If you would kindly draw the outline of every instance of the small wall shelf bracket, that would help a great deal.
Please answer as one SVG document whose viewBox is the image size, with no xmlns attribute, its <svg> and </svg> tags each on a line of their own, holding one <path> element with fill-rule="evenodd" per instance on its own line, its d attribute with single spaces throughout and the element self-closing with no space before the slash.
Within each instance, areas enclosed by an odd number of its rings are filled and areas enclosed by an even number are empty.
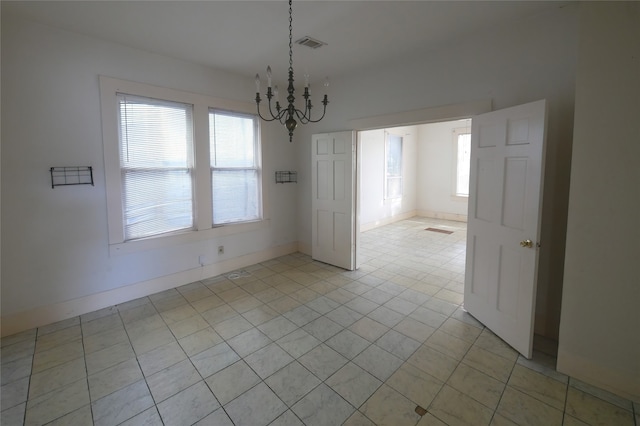
<svg viewBox="0 0 640 426">
<path fill-rule="evenodd" d="M 295 171 L 276 171 L 275 173 L 275 177 L 276 183 L 297 183 L 297 172 Z"/>
<path fill-rule="evenodd" d="M 90 185 L 94 186 L 94 182 L 92 168 L 91 166 L 71 166 L 67 167 L 50 167 L 51 181 L 51 185 L 53 189 L 57 186 L 78 185 Z"/>
</svg>

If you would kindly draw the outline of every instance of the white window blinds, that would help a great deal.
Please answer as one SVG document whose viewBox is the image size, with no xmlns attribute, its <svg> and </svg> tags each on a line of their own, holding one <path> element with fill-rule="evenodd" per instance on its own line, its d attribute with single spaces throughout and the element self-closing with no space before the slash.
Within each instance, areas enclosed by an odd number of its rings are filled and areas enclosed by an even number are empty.
<svg viewBox="0 0 640 426">
<path fill-rule="evenodd" d="M 470 160 L 471 140 L 471 133 L 462 133 L 457 135 L 457 148 L 456 177 L 456 195 L 461 196 L 468 196 L 469 194 Z"/>
<path fill-rule="evenodd" d="M 389 199 L 394 198 L 402 197 L 402 163 L 403 159 L 402 152 L 402 146 L 403 138 L 397 135 L 387 134 L 386 139 L 385 153 L 386 155 L 386 165 L 385 198 Z"/>
<path fill-rule="evenodd" d="M 187 229 L 194 229 L 193 201 L 193 132 L 192 105 L 122 94 L 118 94 L 119 135 L 124 229 L 125 240 L 130 240 Z"/>
<path fill-rule="evenodd" d="M 259 167 L 257 156 L 258 150 L 257 127 L 258 123 L 255 116 L 216 110 L 210 110 L 209 119 L 211 179 L 212 185 L 213 223 L 217 225 L 226 223 L 256 220 L 261 217 L 261 201 Z"/>
</svg>

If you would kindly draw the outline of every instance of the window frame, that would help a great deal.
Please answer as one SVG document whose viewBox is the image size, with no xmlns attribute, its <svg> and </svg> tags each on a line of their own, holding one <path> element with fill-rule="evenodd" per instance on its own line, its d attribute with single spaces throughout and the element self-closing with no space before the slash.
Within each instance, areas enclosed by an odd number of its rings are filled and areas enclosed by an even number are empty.
<svg viewBox="0 0 640 426">
<path fill-rule="evenodd" d="M 404 171 L 404 136 L 385 131 L 384 148 L 384 200 L 391 200 L 403 198 L 404 187 L 403 183 Z M 400 139 L 400 173 L 398 176 L 394 175 L 389 176 L 388 170 L 389 148 L 389 137 L 395 137 Z M 389 185 L 388 183 L 390 178 L 393 179 L 398 179 L 400 183 L 400 192 L 396 195 L 389 195 Z"/>
<path fill-rule="evenodd" d="M 209 115 L 219 113 L 222 115 L 230 115 L 236 117 L 251 118 L 253 121 L 254 132 L 253 151 L 254 162 L 253 166 L 216 167 L 210 163 L 209 165 L 211 180 L 213 180 L 213 175 L 215 171 L 255 171 L 258 181 L 257 195 L 258 201 L 258 209 L 257 213 L 258 219 L 249 219 L 240 221 L 215 223 L 214 220 L 215 207 L 212 199 L 212 213 L 211 218 L 213 227 L 224 226 L 231 224 L 252 222 L 258 220 L 262 217 L 263 206 L 262 199 L 262 189 L 260 183 L 262 180 L 262 172 L 260 150 L 260 122 L 259 117 L 255 114 L 244 113 L 216 108 L 211 107 L 209 110 Z M 209 149 L 212 144 L 210 131 L 209 133 Z M 209 157 L 210 159 L 210 150 Z"/>
<path fill-rule="evenodd" d="M 123 93 L 117 93 L 116 96 L 118 100 L 119 150 L 119 154 L 121 178 L 121 194 L 124 194 L 124 190 L 127 174 L 153 174 L 184 170 L 187 174 L 190 182 L 190 190 L 191 218 L 190 225 L 180 228 L 155 233 L 147 236 L 143 236 L 126 239 L 127 229 L 124 225 L 125 240 L 128 241 L 157 236 L 174 234 L 195 229 L 195 223 L 194 173 L 195 173 L 194 157 L 193 116 L 193 105 L 146 97 L 135 96 Z M 142 102 L 156 106 L 184 107 L 187 112 L 185 119 L 186 129 L 186 154 L 185 163 L 183 167 L 168 166 L 129 166 L 126 161 L 122 158 L 123 150 L 123 145 L 122 137 L 125 131 L 122 126 L 122 100 L 127 101 L 127 97 L 133 98 L 131 103 Z M 123 204 L 123 225 L 126 221 L 126 210 Z M 123 114 L 128 114 L 126 109 Z"/>
<path fill-rule="evenodd" d="M 259 190 L 261 194 L 260 218 L 256 221 L 232 223 L 213 226 L 209 152 L 209 135 L 208 122 L 210 109 L 221 110 L 246 115 L 255 115 L 255 105 L 246 102 L 221 99 L 205 95 L 157 86 L 100 76 L 99 78 L 105 175 L 109 251 L 111 255 L 123 254 L 168 246 L 266 228 L 269 222 L 266 216 L 265 183 L 262 171 L 262 151 L 261 146 L 262 130 L 258 119 L 257 140 L 256 146 L 259 171 Z M 193 130 L 194 174 L 193 178 L 194 228 L 132 240 L 125 240 L 118 128 L 118 93 L 193 105 Z"/>
</svg>

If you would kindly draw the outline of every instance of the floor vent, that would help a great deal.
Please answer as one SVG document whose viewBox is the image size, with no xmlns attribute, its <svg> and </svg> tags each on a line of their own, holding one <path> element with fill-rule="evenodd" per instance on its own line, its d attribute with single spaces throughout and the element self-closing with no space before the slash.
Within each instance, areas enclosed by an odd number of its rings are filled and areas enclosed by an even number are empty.
<svg viewBox="0 0 640 426">
<path fill-rule="evenodd" d="M 446 234 L 451 234 L 454 232 L 452 231 L 445 230 L 443 229 L 433 228 L 430 227 L 425 229 L 425 230 L 435 232 Z"/>
<path fill-rule="evenodd" d="M 427 413 L 427 410 L 420 406 L 416 406 L 415 411 L 418 415 L 423 416 Z"/>
<path fill-rule="evenodd" d="M 227 279 L 234 280 L 246 277 L 251 276 L 251 273 L 245 270 L 239 270 L 231 273 L 227 275 Z"/>
</svg>

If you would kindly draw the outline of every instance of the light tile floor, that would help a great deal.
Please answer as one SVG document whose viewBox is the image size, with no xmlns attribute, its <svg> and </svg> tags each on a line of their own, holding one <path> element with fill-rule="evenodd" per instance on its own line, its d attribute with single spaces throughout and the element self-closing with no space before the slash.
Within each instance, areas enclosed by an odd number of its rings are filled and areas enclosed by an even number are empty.
<svg viewBox="0 0 640 426">
<path fill-rule="evenodd" d="M 640 425 L 640 406 L 554 371 L 554 358 L 539 352 L 527 361 L 461 309 L 466 235 L 464 224 L 416 218 L 362 233 L 362 267 L 353 273 L 315 262 L 303 254 L 289 255 L 228 274 L 118 305 L 2 339 L 2 374 L 1 425 L 259 425 L 557 425 Z M 454 231 L 449 235 L 424 230 L 428 226 Z M 416 413 L 417 405 L 427 410 L 423 416 Z"/>
</svg>

